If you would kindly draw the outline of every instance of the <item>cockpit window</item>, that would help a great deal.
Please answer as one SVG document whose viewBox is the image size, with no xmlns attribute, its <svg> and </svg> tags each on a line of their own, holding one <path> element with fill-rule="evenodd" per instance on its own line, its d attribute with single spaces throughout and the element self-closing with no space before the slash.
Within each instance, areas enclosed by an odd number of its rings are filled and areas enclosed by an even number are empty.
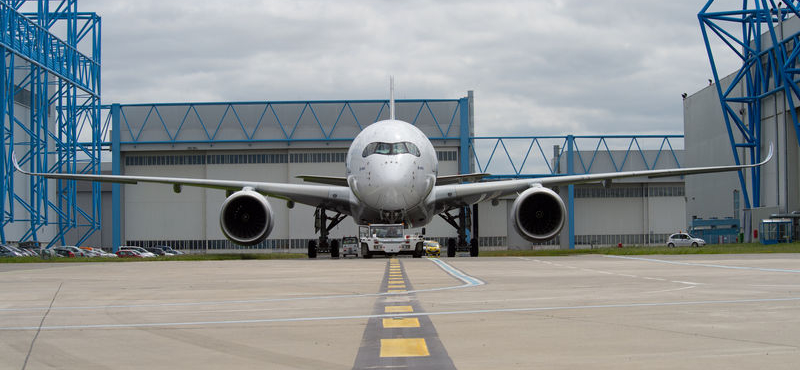
<svg viewBox="0 0 800 370">
<path fill-rule="evenodd" d="M 377 143 L 376 150 L 375 148 L 375 153 L 378 154 L 388 155 L 392 153 L 392 145 L 387 143 Z"/>
<path fill-rule="evenodd" d="M 388 155 L 411 154 L 417 157 L 420 157 L 420 152 L 417 146 L 410 142 L 385 143 L 381 142 L 374 142 L 367 145 L 362 154 L 362 157 L 366 157 L 373 154 Z"/>
</svg>

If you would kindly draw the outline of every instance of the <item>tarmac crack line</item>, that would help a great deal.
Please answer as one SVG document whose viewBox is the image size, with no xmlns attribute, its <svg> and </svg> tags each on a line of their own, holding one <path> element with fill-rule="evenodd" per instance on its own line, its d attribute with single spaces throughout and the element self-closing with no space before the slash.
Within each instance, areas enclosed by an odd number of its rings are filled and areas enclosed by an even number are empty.
<svg viewBox="0 0 800 370">
<path fill-rule="evenodd" d="M 63 282 L 61 282 L 58 287 L 52 298 L 48 309 L 43 316 L 40 322 L 36 332 L 32 340 L 28 351 L 25 358 L 23 365 L 21 369 L 25 370 L 36 341 L 42 329 L 45 320 L 50 312 L 51 309 L 61 288 L 62 288 Z"/>
</svg>

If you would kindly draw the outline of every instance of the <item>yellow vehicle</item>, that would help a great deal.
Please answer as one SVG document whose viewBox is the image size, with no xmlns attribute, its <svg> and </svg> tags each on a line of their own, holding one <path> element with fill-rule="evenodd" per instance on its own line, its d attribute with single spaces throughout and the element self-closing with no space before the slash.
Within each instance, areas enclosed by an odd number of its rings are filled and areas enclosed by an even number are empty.
<svg viewBox="0 0 800 370">
<path fill-rule="evenodd" d="M 425 241 L 423 247 L 424 250 L 426 255 L 429 256 L 439 257 L 440 255 L 440 245 L 438 242 L 434 241 Z"/>
</svg>

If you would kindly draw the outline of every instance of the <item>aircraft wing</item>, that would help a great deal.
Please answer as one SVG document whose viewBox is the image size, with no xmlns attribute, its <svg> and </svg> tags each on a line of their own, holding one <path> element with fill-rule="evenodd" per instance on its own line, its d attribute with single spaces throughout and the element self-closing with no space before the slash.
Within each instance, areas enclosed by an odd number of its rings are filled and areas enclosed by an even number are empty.
<svg viewBox="0 0 800 370">
<path fill-rule="evenodd" d="M 184 178 L 112 175 L 73 174 L 61 173 L 31 173 L 20 168 L 16 158 L 12 153 L 12 161 L 16 170 L 27 175 L 66 180 L 91 181 L 128 184 L 145 183 L 156 183 L 172 185 L 176 190 L 183 186 L 189 186 L 234 191 L 241 190 L 246 187 L 250 187 L 263 195 L 316 207 L 321 206 L 347 214 L 350 209 L 351 192 L 349 187 L 259 182 L 247 181 Z"/>
<path fill-rule="evenodd" d="M 437 212 L 477 203 L 486 200 L 514 193 L 521 192 L 531 187 L 538 186 L 555 186 L 602 182 L 617 179 L 635 177 L 647 177 L 651 178 L 735 171 L 761 166 L 770 161 L 773 155 L 773 147 L 770 143 L 769 152 L 765 160 L 757 164 L 701 167 L 652 170 L 617 172 L 591 174 L 556 176 L 552 177 L 462 184 L 439 186 L 434 187 L 435 196 L 434 201 Z"/>
</svg>

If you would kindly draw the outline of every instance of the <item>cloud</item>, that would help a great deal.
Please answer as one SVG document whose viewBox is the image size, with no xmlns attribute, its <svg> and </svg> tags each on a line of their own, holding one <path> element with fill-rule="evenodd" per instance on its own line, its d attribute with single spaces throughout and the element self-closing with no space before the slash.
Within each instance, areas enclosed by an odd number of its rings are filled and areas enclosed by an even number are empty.
<svg viewBox="0 0 800 370">
<path fill-rule="evenodd" d="M 369 99 L 386 98 L 388 74 L 396 75 L 398 98 L 459 98 L 474 89 L 476 98 L 476 131 L 480 134 L 499 132 L 510 135 L 625 133 L 682 133 L 682 92 L 692 93 L 706 85 L 710 70 L 696 16 L 701 4 L 681 2 L 601 1 L 467 1 L 461 2 L 395 1 L 306 1 L 276 2 L 248 1 L 226 2 L 172 0 L 167 2 L 151 0 L 135 1 L 81 0 L 79 10 L 96 12 L 103 17 L 103 103 L 270 100 Z"/>
</svg>

